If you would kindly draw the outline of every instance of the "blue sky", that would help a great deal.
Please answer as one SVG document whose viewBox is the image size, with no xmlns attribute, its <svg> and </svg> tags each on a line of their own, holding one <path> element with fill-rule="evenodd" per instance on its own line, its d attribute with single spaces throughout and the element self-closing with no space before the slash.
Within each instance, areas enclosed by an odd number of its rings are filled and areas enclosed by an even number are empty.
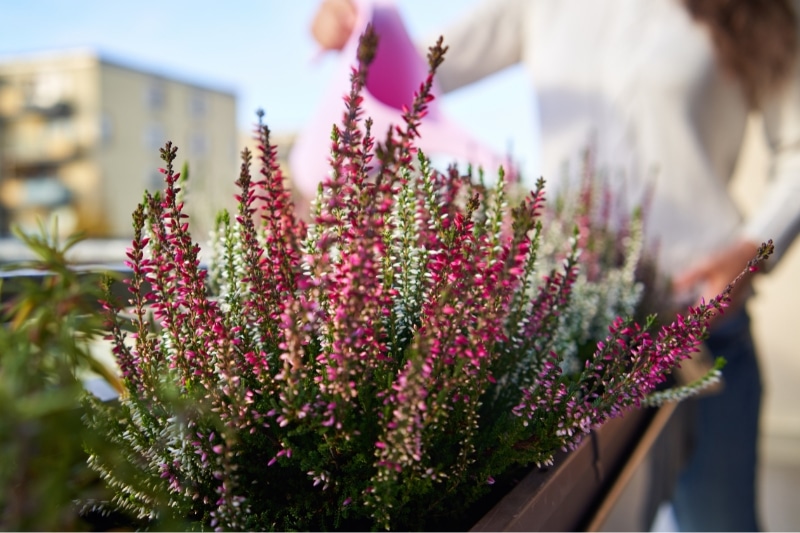
<svg viewBox="0 0 800 533">
<path fill-rule="evenodd" d="M 103 0 L 1 0 L 0 5 L 0 57 L 43 50 L 88 47 L 121 62 L 185 79 L 233 90 L 238 99 L 238 122 L 240 129 L 250 129 L 256 108 L 265 108 L 267 122 L 275 132 L 297 131 L 308 121 L 338 60 L 333 53 L 319 57 L 308 27 L 319 0 L 238 0 L 230 2 L 219 0 L 138 0 L 132 3 Z M 532 113 L 530 88 L 520 68 L 514 68 L 443 98 L 444 110 L 456 121 L 499 151 L 506 152 L 510 146 L 514 156 L 526 169 L 532 165 L 534 138 L 532 121 L 518 119 Z M 480 0 L 395 0 L 413 38 L 422 38 L 436 33 Z"/>
</svg>

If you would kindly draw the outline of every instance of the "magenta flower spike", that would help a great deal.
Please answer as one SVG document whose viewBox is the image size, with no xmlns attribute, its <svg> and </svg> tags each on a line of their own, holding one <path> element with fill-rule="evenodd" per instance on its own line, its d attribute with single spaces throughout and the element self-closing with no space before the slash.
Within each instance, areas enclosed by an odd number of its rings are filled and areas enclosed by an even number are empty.
<svg viewBox="0 0 800 533">
<path fill-rule="evenodd" d="M 441 40 L 430 49 L 427 68 L 391 128 L 378 127 L 369 117 L 370 65 L 380 50 L 379 36 L 368 26 L 359 46 L 342 112 L 325 145 L 329 171 L 321 182 L 308 226 L 298 219 L 267 128 L 259 116 L 257 154 L 243 151 L 235 214 L 221 212 L 211 239 L 209 264 L 203 265 L 183 204 L 183 189 L 191 185 L 174 170 L 178 150 L 169 142 L 163 149 L 165 190 L 147 195 L 133 216 L 134 236 L 127 256 L 131 274 L 125 307 L 104 301 L 108 332 L 127 392 L 113 406 L 94 401 L 89 423 L 114 445 L 118 457 L 91 453 L 90 464 L 107 483 L 114 497 L 104 504 L 140 519 L 148 526 L 250 530 L 385 529 L 447 529 L 511 467 L 552 464 L 555 451 L 576 447 L 586 432 L 629 409 L 693 392 L 660 390 L 670 372 L 696 349 L 707 333 L 709 319 L 726 305 L 731 290 L 685 313 L 639 324 L 630 317 L 645 310 L 639 304 L 658 287 L 638 277 L 647 260 L 640 216 L 622 222 L 611 220 L 603 185 L 587 179 L 577 196 L 545 203 L 545 181 L 524 192 L 500 170 L 495 186 L 486 187 L 482 170 L 434 169 L 424 150 L 425 121 L 435 114 L 435 72 L 446 52 Z M 771 253 L 770 242 L 742 272 L 743 277 Z"/>
</svg>

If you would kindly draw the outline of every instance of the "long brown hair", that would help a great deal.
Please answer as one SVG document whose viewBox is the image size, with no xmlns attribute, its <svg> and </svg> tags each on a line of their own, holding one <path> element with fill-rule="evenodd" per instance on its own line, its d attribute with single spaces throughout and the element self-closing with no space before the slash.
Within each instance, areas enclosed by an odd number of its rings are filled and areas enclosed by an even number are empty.
<svg viewBox="0 0 800 533">
<path fill-rule="evenodd" d="M 709 28 L 717 55 L 725 71 L 734 76 L 741 84 L 749 104 L 755 108 L 766 94 L 777 89 L 792 71 L 797 50 L 797 15 L 789 0 L 683 0 L 692 17 Z"/>
</svg>

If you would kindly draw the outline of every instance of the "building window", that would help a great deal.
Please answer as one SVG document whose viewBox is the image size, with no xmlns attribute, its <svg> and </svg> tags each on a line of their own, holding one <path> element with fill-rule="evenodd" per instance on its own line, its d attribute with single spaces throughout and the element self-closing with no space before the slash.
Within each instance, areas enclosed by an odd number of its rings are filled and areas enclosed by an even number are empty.
<svg viewBox="0 0 800 533">
<path fill-rule="evenodd" d="M 45 127 L 46 135 L 52 140 L 56 139 L 70 142 L 74 142 L 77 137 L 77 133 L 75 125 L 75 121 L 71 118 L 65 118 L 61 117 L 48 121 Z"/>
<path fill-rule="evenodd" d="M 160 171 L 156 170 L 148 170 L 145 176 L 144 181 L 144 185 L 146 190 L 152 193 L 156 191 L 164 190 L 165 179 L 164 175 Z"/>
<path fill-rule="evenodd" d="M 71 199 L 71 193 L 61 181 L 55 176 L 33 176 L 23 179 L 14 179 L 6 181 L 0 189 L 0 200 L 2 204 L 13 209 L 23 209 L 37 207 L 52 207 L 67 204 Z"/>
<path fill-rule="evenodd" d="M 192 90 L 189 100 L 189 113 L 194 118 L 202 118 L 208 113 L 208 97 L 205 92 L 197 90 Z"/>
<path fill-rule="evenodd" d="M 102 145 L 109 145 L 113 138 L 113 122 L 111 117 L 108 112 L 102 112 L 100 118 L 100 128 L 99 133 L 100 137 L 100 141 Z"/>
<path fill-rule="evenodd" d="M 153 123 L 146 127 L 144 135 L 144 143 L 145 147 L 152 150 L 156 150 L 163 146 L 167 139 L 163 126 L 159 123 Z"/>
<path fill-rule="evenodd" d="M 53 206 L 63 205 L 69 203 L 71 196 L 70 192 L 60 181 L 57 177 L 41 177 L 27 180 L 26 179 L 28 204 L 32 205 Z"/>
<path fill-rule="evenodd" d="M 32 108 L 44 110 L 49 110 L 59 105 L 66 105 L 66 100 L 71 92 L 70 78 L 61 72 L 51 71 L 44 71 L 22 82 L 23 92 L 26 106 Z"/>
<path fill-rule="evenodd" d="M 146 104 L 150 110 L 156 111 L 164 108 L 166 100 L 166 88 L 164 82 L 160 80 L 151 80 L 146 89 L 145 100 L 146 98 Z"/>
<path fill-rule="evenodd" d="M 190 141 L 190 147 L 192 155 L 196 156 L 201 157 L 206 155 L 208 151 L 208 139 L 206 134 L 202 132 L 195 132 L 191 134 Z"/>
</svg>

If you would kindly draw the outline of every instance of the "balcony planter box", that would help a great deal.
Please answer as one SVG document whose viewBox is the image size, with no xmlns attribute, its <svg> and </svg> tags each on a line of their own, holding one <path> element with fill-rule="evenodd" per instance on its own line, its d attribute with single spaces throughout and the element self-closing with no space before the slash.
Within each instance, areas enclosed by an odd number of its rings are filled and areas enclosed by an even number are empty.
<svg viewBox="0 0 800 533">
<path fill-rule="evenodd" d="M 557 453 L 552 468 L 521 468 L 500 478 L 494 491 L 475 505 L 472 516 L 465 516 L 456 529 L 475 531 L 552 531 L 649 529 L 659 503 L 668 498 L 676 473 L 686 456 L 686 407 L 669 404 L 657 409 L 641 409 L 629 411 L 623 418 L 613 419 L 591 432 L 574 451 Z M 7 285 L 3 300 L 9 300 L 21 279 L 41 279 L 43 273 L 30 271 L 3 272 Z M 124 517 L 95 516 L 90 514 L 84 517 L 88 522 L 103 527 L 109 524 L 119 525 L 124 523 Z M 121 296 L 124 292 L 123 284 L 115 284 Z M 117 271 L 125 277 L 130 273 L 123 268 Z M 657 476 L 652 475 L 653 468 L 658 468 Z M 431 524 L 437 529 L 441 524 Z"/>
<path fill-rule="evenodd" d="M 650 528 L 660 503 L 668 499 L 688 450 L 688 409 L 686 405 L 668 404 L 660 408 L 632 410 L 624 418 L 613 419 L 591 432 L 575 450 L 557 454 L 552 468 L 521 471 L 509 481 L 508 492 L 471 526 L 470 531 L 646 531 Z"/>
<path fill-rule="evenodd" d="M 574 451 L 557 453 L 552 468 L 521 468 L 500 477 L 492 493 L 476 504 L 469 516 L 465 516 L 455 529 L 475 531 L 552 531 L 649 529 L 659 503 L 668 498 L 678 470 L 685 458 L 687 437 L 686 421 L 688 408 L 684 405 L 668 404 L 658 409 L 639 409 L 630 411 L 622 418 L 613 419 L 591 432 Z M 10 301 L 22 280 L 34 281 L 47 275 L 33 270 L 0 273 L 7 283 L 2 300 Z M 83 516 L 90 523 L 100 527 L 125 525 L 124 516 Z M 128 268 L 111 268 L 126 278 L 130 273 Z M 124 284 L 114 284 L 119 297 L 125 294 Z M 434 529 L 442 524 L 432 524 Z"/>
</svg>

